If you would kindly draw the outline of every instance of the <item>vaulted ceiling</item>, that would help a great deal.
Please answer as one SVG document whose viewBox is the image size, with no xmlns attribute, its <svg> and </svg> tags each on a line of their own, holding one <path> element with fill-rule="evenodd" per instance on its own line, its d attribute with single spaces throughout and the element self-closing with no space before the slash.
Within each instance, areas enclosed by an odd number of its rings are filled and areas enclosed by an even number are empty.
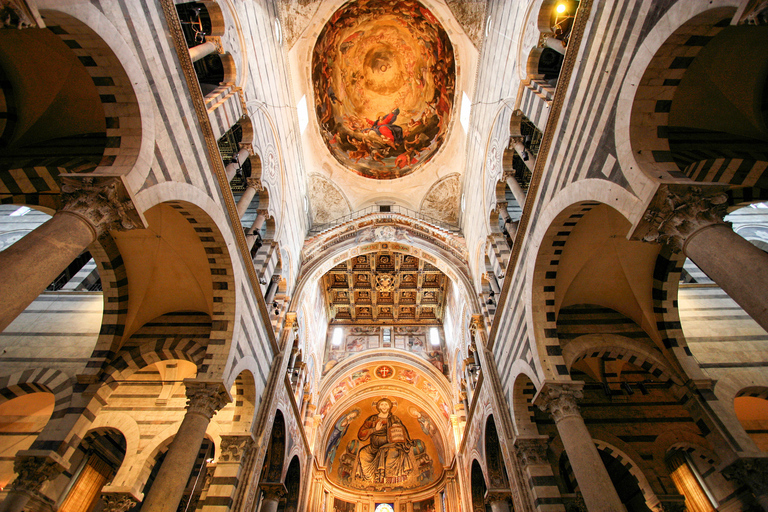
<svg viewBox="0 0 768 512">
<path fill-rule="evenodd" d="M 387 251 L 380 251 L 375 253 L 355 257 L 332 268 L 323 278 L 323 287 L 331 321 L 335 323 L 413 323 L 436 324 L 442 322 L 448 277 L 431 264 L 413 256 Z"/>
</svg>

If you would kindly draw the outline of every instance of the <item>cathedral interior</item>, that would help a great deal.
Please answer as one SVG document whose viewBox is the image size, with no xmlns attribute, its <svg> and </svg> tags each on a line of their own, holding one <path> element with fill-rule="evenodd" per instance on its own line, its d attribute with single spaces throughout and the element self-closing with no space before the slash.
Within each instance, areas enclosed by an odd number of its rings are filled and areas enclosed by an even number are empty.
<svg viewBox="0 0 768 512">
<path fill-rule="evenodd" d="M 768 511 L 768 0 L 0 0 L 0 512 L 661 512 Z"/>
</svg>

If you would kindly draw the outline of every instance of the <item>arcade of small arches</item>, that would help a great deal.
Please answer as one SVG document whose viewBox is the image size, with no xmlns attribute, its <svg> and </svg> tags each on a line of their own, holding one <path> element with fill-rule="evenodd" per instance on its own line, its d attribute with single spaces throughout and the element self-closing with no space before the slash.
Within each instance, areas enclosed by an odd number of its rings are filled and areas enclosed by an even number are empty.
<svg viewBox="0 0 768 512">
<path fill-rule="evenodd" d="M 143 14 L 120 0 L 69 2 L 0 2 L 9 13 L 0 33 L 0 331 L 0 512 L 322 511 L 351 512 L 568 511 L 768 511 L 768 256 L 767 173 L 768 165 L 768 15 L 763 1 L 720 0 L 705 6 L 681 0 L 644 13 L 645 29 L 607 15 L 604 2 L 534 0 L 519 11 L 506 3 L 469 2 L 483 12 L 479 22 L 450 2 L 403 0 L 334 2 L 335 10 L 311 2 L 151 1 Z M 428 95 L 416 99 L 405 130 L 384 116 L 363 127 L 342 102 L 357 100 L 360 113 L 391 103 L 386 87 L 375 80 L 376 106 L 365 104 L 370 91 L 336 91 L 359 60 L 397 74 L 419 63 L 424 83 L 377 77 Z M 316 173 L 350 199 L 346 217 L 318 223 L 306 195 L 310 158 L 333 159 L 351 174 L 429 182 L 382 199 L 320 165 Z M 390 206 L 417 190 L 425 199 L 456 174 L 462 199 L 445 219 Z M 587 80 L 607 55 L 594 56 L 598 24 L 629 31 L 644 47 L 635 54 L 625 41 L 605 40 L 622 56 L 621 76 Z M 385 18 L 387 40 L 423 44 L 419 55 L 378 55 L 374 13 Z M 331 37 L 338 68 L 324 68 L 321 51 L 300 57 L 283 35 L 284 25 L 300 50 Z M 469 131 L 457 121 L 466 68 L 476 72 Z M 304 136 L 292 106 L 301 95 L 317 99 Z M 586 105 L 593 90 L 603 94 L 610 123 L 592 119 Z M 444 164 L 461 136 L 467 168 Z M 601 142 L 576 148 L 585 130 L 580 115 Z M 507 80 L 501 100 L 486 103 L 486 90 Z M 465 34 L 485 33 L 480 48 Z M 371 25 L 356 26 L 355 8 Z M 291 67 L 305 69 L 294 84 Z M 395 163 L 394 149 L 410 159 Z"/>
</svg>

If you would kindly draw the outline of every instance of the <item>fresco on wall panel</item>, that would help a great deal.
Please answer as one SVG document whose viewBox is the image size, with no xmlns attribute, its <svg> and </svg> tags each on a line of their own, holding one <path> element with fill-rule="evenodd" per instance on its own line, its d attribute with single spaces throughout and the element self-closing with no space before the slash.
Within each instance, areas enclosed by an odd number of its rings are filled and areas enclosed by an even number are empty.
<svg viewBox="0 0 768 512">
<path fill-rule="evenodd" d="M 434 498 L 428 498 L 428 499 L 416 502 L 413 503 L 413 512 L 436 512 L 435 503 Z"/>
<path fill-rule="evenodd" d="M 432 158 L 446 137 L 454 101 L 456 73 L 453 48 L 446 32 L 431 12 L 415 0 L 359 0 L 346 4 L 334 13 L 319 35 L 313 54 L 312 71 L 315 109 L 322 137 L 334 157 L 343 165 L 361 176 L 377 179 L 394 179 L 408 174 Z"/>
</svg>

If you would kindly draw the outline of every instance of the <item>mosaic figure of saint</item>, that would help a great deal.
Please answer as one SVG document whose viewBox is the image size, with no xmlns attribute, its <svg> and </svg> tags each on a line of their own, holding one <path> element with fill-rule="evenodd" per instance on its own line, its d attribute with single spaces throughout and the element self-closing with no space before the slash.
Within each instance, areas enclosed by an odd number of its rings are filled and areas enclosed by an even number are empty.
<svg viewBox="0 0 768 512">
<path fill-rule="evenodd" d="M 399 418 L 391 412 L 394 403 L 385 397 L 374 403 L 377 413 L 368 417 L 358 431 L 358 440 L 370 442 L 359 450 L 356 477 L 367 482 L 393 484 L 404 482 L 410 474 L 413 468 L 409 455 L 409 451 L 413 443 L 405 426 Z"/>
<path fill-rule="evenodd" d="M 329 438 L 326 453 L 327 464 L 329 469 L 332 467 L 337 449 L 341 440 L 346 433 L 348 429 L 349 424 L 353 422 L 360 414 L 360 410 L 357 407 L 340 418 L 334 426 L 334 429 Z"/>
</svg>

